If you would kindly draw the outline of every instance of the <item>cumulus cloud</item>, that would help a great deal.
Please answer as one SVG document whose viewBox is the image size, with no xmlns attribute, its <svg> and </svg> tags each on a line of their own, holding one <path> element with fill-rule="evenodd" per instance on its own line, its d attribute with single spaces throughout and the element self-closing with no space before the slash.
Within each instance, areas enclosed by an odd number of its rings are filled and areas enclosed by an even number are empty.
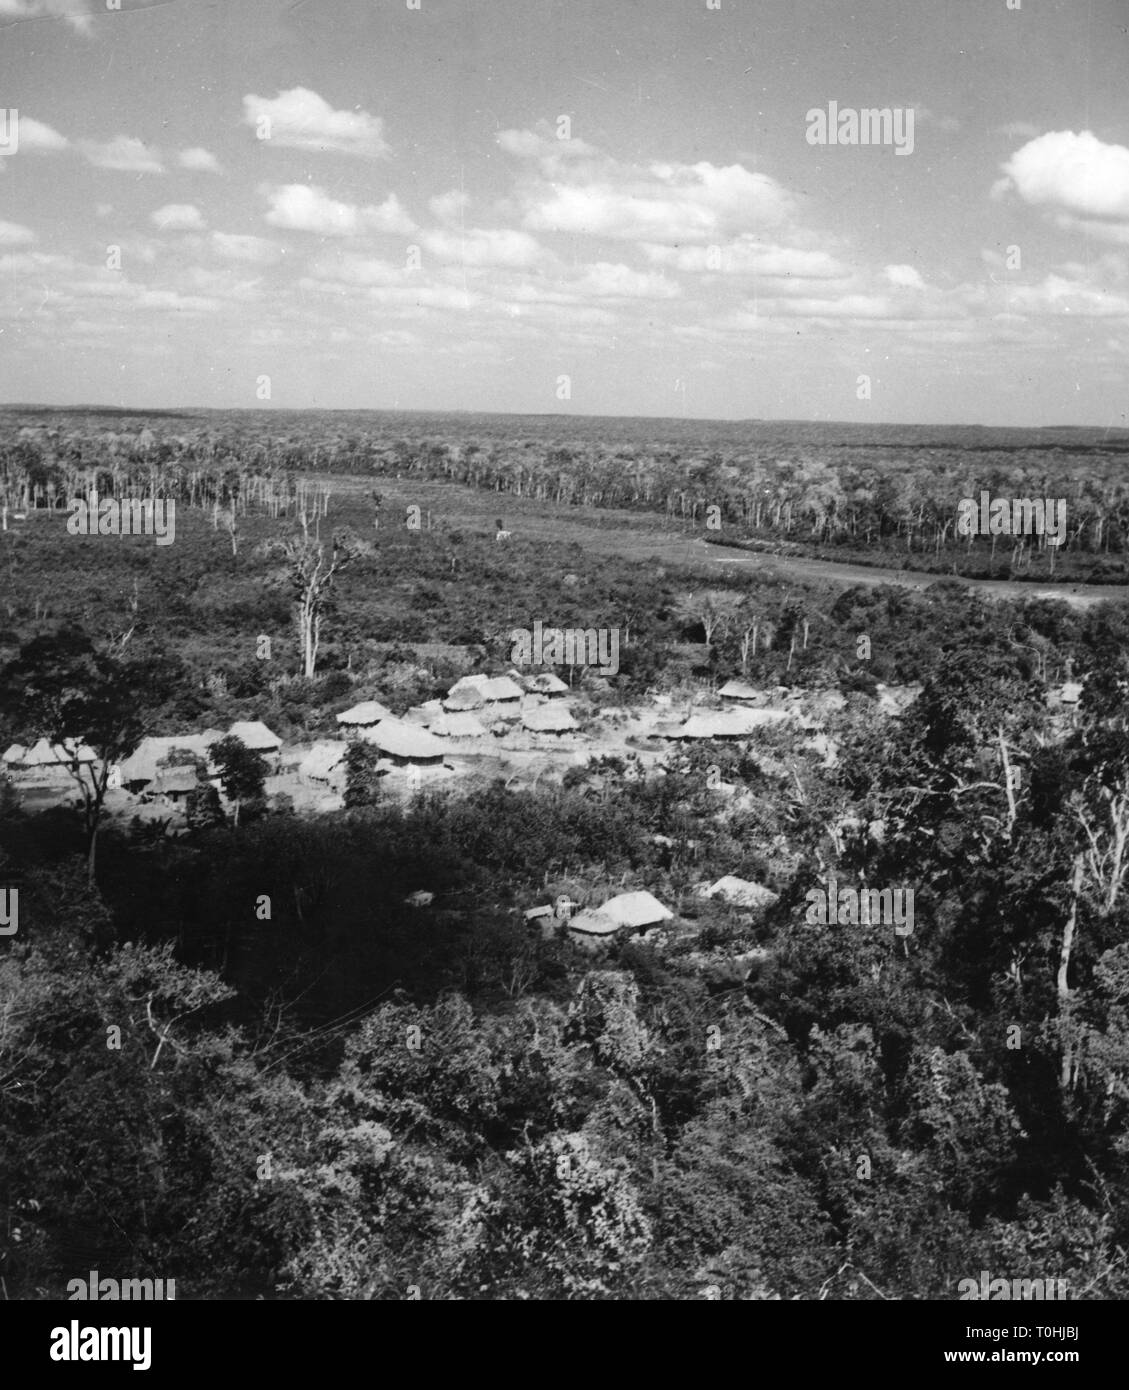
<svg viewBox="0 0 1129 1390">
<path fill-rule="evenodd" d="M 1105 218 L 1129 221 L 1129 147 L 1104 143 L 1091 132 L 1058 131 L 1046 133 L 1021 146 L 1002 167 L 1004 176 L 992 189 L 996 195 L 1012 189 L 1027 203 L 1038 206 L 1048 206 L 1082 218 Z"/>
<path fill-rule="evenodd" d="M 35 234 L 28 228 L 20 224 L 0 220 L 0 247 L 8 247 L 26 245 L 36 240 Z"/>
<path fill-rule="evenodd" d="M 680 286 L 658 273 L 637 271 L 623 264 L 598 262 L 586 268 L 578 280 L 571 283 L 571 288 L 582 296 L 636 299 L 670 299 L 679 297 L 682 292 Z"/>
<path fill-rule="evenodd" d="M 70 143 L 67 138 L 46 124 L 25 115 L 21 111 L 16 119 L 19 153 L 54 153 L 68 148 Z M 4 158 L 10 152 L 0 148 L 0 169 Z M 7 121 L 0 127 L 7 136 Z"/>
<path fill-rule="evenodd" d="M 699 244 L 728 239 L 751 226 L 780 224 L 793 212 L 793 198 L 776 180 L 738 165 L 718 166 L 709 162 L 629 164 L 610 158 L 581 141 L 556 141 L 536 132 L 504 131 L 497 140 L 505 151 L 529 164 L 530 170 L 518 193 L 525 229 L 589 235 L 662 244 Z"/>
<path fill-rule="evenodd" d="M 264 218 L 269 224 L 287 230 L 307 232 L 323 236 L 352 237 L 368 231 L 408 235 L 416 226 L 393 193 L 379 206 L 362 207 L 333 199 L 321 188 L 303 184 L 289 184 L 266 189 L 270 207 Z"/>
<path fill-rule="evenodd" d="M 183 231 L 203 230 L 205 224 L 200 210 L 192 204 L 167 204 L 153 212 L 150 219 L 161 230 Z"/>
<path fill-rule="evenodd" d="M 386 155 L 390 150 L 383 136 L 383 121 L 362 110 L 336 111 L 316 92 L 302 87 L 295 87 L 271 99 L 249 94 L 243 97 L 244 123 L 263 133 L 263 144 L 323 152 L 330 151 L 372 158 Z"/>
<path fill-rule="evenodd" d="M 81 141 L 80 147 L 88 162 L 95 167 L 107 170 L 136 173 L 163 173 L 163 167 L 158 152 L 147 147 L 141 140 L 134 137 L 119 136 L 109 142 Z"/>
<path fill-rule="evenodd" d="M 421 240 L 423 247 L 440 261 L 461 263 L 466 265 L 523 268 L 532 267 L 542 259 L 545 253 L 539 243 L 526 232 L 504 229 L 467 229 L 466 231 L 436 230 L 423 233 Z"/>
<path fill-rule="evenodd" d="M 916 289 L 921 290 L 925 289 L 925 283 L 917 270 L 909 265 L 888 265 L 885 270 L 885 276 L 890 283 L 900 288 Z"/>
<path fill-rule="evenodd" d="M 1051 273 L 1036 285 L 1023 285 L 1013 288 L 1008 295 L 1008 306 L 1011 311 L 1036 315 L 1060 315 L 1104 318 L 1129 316 L 1129 296 L 1109 290 L 1099 285 L 1067 274 Z"/>
<path fill-rule="evenodd" d="M 435 196 L 429 200 L 428 206 L 435 217 L 445 226 L 459 225 L 470 201 L 469 196 L 461 190 L 453 190 L 444 194 Z"/>
<path fill-rule="evenodd" d="M 177 160 L 179 167 L 190 171 L 220 173 L 222 169 L 216 157 L 206 149 L 201 147 L 192 147 L 180 151 Z"/>
</svg>

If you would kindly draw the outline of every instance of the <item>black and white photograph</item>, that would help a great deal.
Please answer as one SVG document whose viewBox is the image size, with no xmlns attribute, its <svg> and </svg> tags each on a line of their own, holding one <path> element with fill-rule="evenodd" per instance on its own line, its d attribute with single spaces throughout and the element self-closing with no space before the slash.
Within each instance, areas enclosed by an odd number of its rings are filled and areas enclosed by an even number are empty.
<svg viewBox="0 0 1129 1390">
<path fill-rule="evenodd" d="M 390 1302 L 756 1302 L 755 1338 L 798 1316 L 816 1347 L 843 1303 L 893 1329 L 906 1304 L 936 1304 L 937 1331 L 906 1365 L 1087 1362 L 1076 1306 L 1129 1298 L 1129 10 L 1118 0 L 0 0 L 0 1303 L 46 1304 L 29 1363 L 114 1362 L 170 1378 L 213 1315 L 167 1305 L 236 1305 L 242 1331 L 277 1305 Z M 287 1312 L 294 1336 L 318 1313 Z"/>
</svg>

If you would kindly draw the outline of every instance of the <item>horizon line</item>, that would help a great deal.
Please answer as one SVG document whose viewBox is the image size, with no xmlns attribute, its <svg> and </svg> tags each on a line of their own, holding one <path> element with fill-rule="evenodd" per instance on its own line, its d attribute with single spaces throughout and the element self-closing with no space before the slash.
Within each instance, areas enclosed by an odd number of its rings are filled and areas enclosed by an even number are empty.
<svg viewBox="0 0 1129 1390">
<path fill-rule="evenodd" d="M 134 415 L 166 415 L 184 413 L 273 413 L 295 415 L 317 412 L 331 414 L 389 414 L 436 416 L 495 416 L 501 418 L 579 420 L 642 420 L 680 424 L 757 425 L 801 425 L 893 428 L 897 427 L 1010 431 L 1019 430 L 1045 431 L 1058 430 L 1103 431 L 1107 434 L 1129 434 L 1129 422 L 1124 426 L 1093 424 L 1011 424 L 993 425 L 963 421 L 882 420 L 870 421 L 806 417 L 730 417 L 490 410 L 486 409 L 377 406 L 356 406 L 350 407 L 261 405 L 249 406 L 195 405 L 163 406 L 139 406 L 91 402 L 69 405 L 23 401 L 0 403 L 0 411 L 77 412 L 89 411 L 126 413 Z"/>
</svg>

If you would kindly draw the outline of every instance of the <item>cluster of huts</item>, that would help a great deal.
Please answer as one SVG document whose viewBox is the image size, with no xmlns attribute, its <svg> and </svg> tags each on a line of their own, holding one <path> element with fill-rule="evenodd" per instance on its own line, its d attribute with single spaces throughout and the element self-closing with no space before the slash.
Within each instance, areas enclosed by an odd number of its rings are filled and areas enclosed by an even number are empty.
<svg viewBox="0 0 1129 1390">
<path fill-rule="evenodd" d="M 533 733 L 563 734 L 578 731 L 579 725 L 564 699 L 570 688 L 552 673 L 523 678 L 512 672 L 504 676 L 470 675 L 457 680 L 442 699 L 427 701 L 396 717 L 378 700 L 365 700 L 336 716 L 344 739 L 318 741 L 298 766 L 299 775 L 309 780 L 331 782 L 345 757 L 349 738 L 358 738 L 374 745 L 379 755 L 394 767 L 438 767 L 452 751 L 464 743 L 523 730 Z"/>
<path fill-rule="evenodd" d="M 212 745 L 226 735 L 217 728 L 200 733 L 145 737 L 131 755 L 110 767 L 109 787 L 146 796 L 162 796 L 177 802 L 198 786 L 197 766 L 203 766 L 209 779 L 214 780 L 218 772 L 209 752 Z M 47 786 L 69 783 L 76 771 L 100 762 L 95 752 L 83 743 L 69 740 L 53 744 L 42 739 L 30 747 L 13 743 L 2 756 L 5 771 L 18 783 Z M 283 743 L 262 721 L 236 721 L 227 732 L 266 759 L 269 770 L 278 771 Z"/>
<path fill-rule="evenodd" d="M 569 703 L 570 688 L 551 671 L 529 676 L 513 670 L 504 675 L 472 674 L 455 681 L 444 697 L 422 703 L 397 717 L 377 699 L 364 700 L 336 716 L 340 738 L 318 740 L 292 762 L 284 762 L 283 741 L 261 721 L 236 721 L 227 732 L 264 757 L 272 774 L 295 771 L 302 782 L 341 787 L 349 740 L 360 739 L 376 747 L 380 772 L 409 768 L 445 768 L 444 759 L 456 751 L 470 751 L 483 740 L 516 734 L 531 734 L 537 747 L 580 730 Z M 785 725 L 814 735 L 829 766 L 835 751 L 819 731 L 828 715 L 844 707 L 846 699 L 837 691 L 807 694 L 785 689 L 760 690 L 741 680 L 731 680 L 719 689 L 720 708 L 689 709 L 683 719 L 657 720 L 653 734 L 667 740 L 744 739 L 765 728 Z M 162 797 L 177 803 L 198 785 L 199 767 L 214 782 L 217 771 L 209 754 L 210 745 L 225 735 L 217 728 L 197 733 L 148 737 L 112 771 L 110 786 L 147 798 Z M 43 739 L 29 747 L 14 743 L 3 755 L 4 770 L 18 782 L 44 786 L 67 781 L 77 768 L 97 762 L 95 751 L 80 742 L 51 743 Z M 916 697 L 921 687 L 878 687 L 880 707 L 896 718 Z M 1077 701 L 1076 687 L 1069 690 L 1062 702 Z M 670 706 L 670 697 L 658 695 L 655 703 Z"/>
</svg>

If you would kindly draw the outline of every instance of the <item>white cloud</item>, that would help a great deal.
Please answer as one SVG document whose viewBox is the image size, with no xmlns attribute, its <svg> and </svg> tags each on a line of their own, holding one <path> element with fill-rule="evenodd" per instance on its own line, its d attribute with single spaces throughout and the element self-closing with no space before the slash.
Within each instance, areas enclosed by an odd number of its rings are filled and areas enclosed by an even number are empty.
<svg viewBox="0 0 1129 1390">
<path fill-rule="evenodd" d="M 341 256 L 325 257 L 312 264 L 311 270 L 314 280 L 337 281 L 363 286 L 403 285 L 407 273 L 405 265 L 398 266 L 383 260 L 346 254 Z"/>
<path fill-rule="evenodd" d="M 20 153 L 34 152 L 51 153 L 66 149 L 70 143 L 67 138 L 46 124 L 20 113 L 17 122 L 17 130 Z"/>
<path fill-rule="evenodd" d="M 646 243 L 641 247 L 650 262 L 690 272 L 703 272 L 732 275 L 752 275 L 765 278 L 844 279 L 850 275 L 849 269 L 827 251 L 764 243 L 751 234 L 743 234 L 730 241 L 712 246 L 671 247 Z"/>
<path fill-rule="evenodd" d="M 85 34 L 90 33 L 92 29 L 89 0 L 0 0 L 0 20 L 13 19 L 63 18 L 76 31 Z"/>
<path fill-rule="evenodd" d="M 1002 166 L 1005 177 L 995 188 L 1013 188 L 1023 200 L 1033 205 L 1047 205 L 1084 217 L 1129 220 L 1129 147 L 1104 143 L 1089 131 L 1078 132 L 1048 132 L 1025 144 Z"/>
<path fill-rule="evenodd" d="M 421 237 L 422 246 L 440 261 L 452 262 L 475 266 L 493 266 L 517 268 L 530 268 L 544 258 L 545 253 L 539 243 L 526 232 L 503 229 L 469 229 L 463 232 L 440 230 L 424 232 Z"/>
<path fill-rule="evenodd" d="M 1008 310 L 1039 315 L 1057 315 L 1093 317 L 1114 317 L 1129 316 L 1129 297 L 1067 275 L 1050 273 L 1039 284 L 1018 286 L 1011 290 L 1007 297 Z"/>
<path fill-rule="evenodd" d="M 141 140 L 134 137 L 119 136 L 108 142 L 82 141 L 80 147 L 87 160 L 95 167 L 108 170 L 137 173 L 162 173 L 163 169 L 158 152 L 147 147 Z"/>
<path fill-rule="evenodd" d="M 605 262 L 598 262 L 588 267 L 579 279 L 571 283 L 571 288 L 582 296 L 622 298 L 667 299 L 679 297 L 682 292 L 680 286 L 658 273 L 636 271 L 625 265 Z"/>
<path fill-rule="evenodd" d="M 791 214 L 794 201 L 784 188 L 768 175 L 753 172 L 740 165 L 717 166 L 709 162 L 628 164 L 607 157 L 580 141 L 556 141 L 534 132 L 504 131 L 497 141 L 508 153 L 536 163 L 537 173 L 526 180 L 519 194 L 525 228 L 644 241 L 657 244 L 704 243 L 726 240 L 751 226 L 779 224 Z"/>
<path fill-rule="evenodd" d="M 0 246 L 6 247 L 26 245 L 36 240 L 35 233 L 30 229 L 20 224 L 0 220 Z"/>
<path fill-rule="evenodd" d="M 221 173 L 222 169 L 216 157 L 209 151 L 201 147 L 190 147 L 180 151 L 177 158 L 178 166 L 189 171 Z"/>
<path fill-rule="evenodd" d="M 925 283 L 917 270 L 909 265 L 888 265 L 885 270 L 885 276 L 890 283 L 900 288 L 917 289 L 921 290 L 925 289 Z"/>
<path fill-rule="evenodd" d="M 333 151 L 367 157 L 378 157 L 388 154 L 388 147 L 382 135 L 383 121 L 364 111 L 336 111 L 317 93 L 302 87 L 295 87 L 271 99 L 250 94 L 243 97 L 244 123 L 270 134 L 262 140 L 265 145 L 323 151 Z"/>
<path fill-rule="evenodd" d="M 163 230 L 180 231 L 202 230 L 205 224 L 200 210 L 192 204 L 167 204 L 152 213 L 150 219 L 156 226 Z"/>
<path fill-rule="evenodd" d="M 446 226 L 454 226 L 459 225 L 470 201 L 469 196 L 461 190 L 453 190 L 447 193 L 431 198 L 428 204 L 429 208 L 438 220 Z"/>
<path fill-rule="evenodd" d="M 355 236 L 367 230 L 395 234 L 408 234 L 414 230 L 415 224 L 392 193 L 380 206 L 362 207 L 332 199 L 321 188 L 303 184 L 290 184 L 266 189 L 270 205 L 264 219 L 271 225 L 288 230 L 308 232 L 323 236 Z"/>
<path fill-rule="evenodd" d="M 1078 233 L 1087 237 L 1118 245 L 1129 245 L 1129 222 L 1104 222 L 1091 219 L 1077 218 L 1065 213 L 1055 214 L 1053 220 L 1056 226 L 1065 231 Z"/>
</svg>

